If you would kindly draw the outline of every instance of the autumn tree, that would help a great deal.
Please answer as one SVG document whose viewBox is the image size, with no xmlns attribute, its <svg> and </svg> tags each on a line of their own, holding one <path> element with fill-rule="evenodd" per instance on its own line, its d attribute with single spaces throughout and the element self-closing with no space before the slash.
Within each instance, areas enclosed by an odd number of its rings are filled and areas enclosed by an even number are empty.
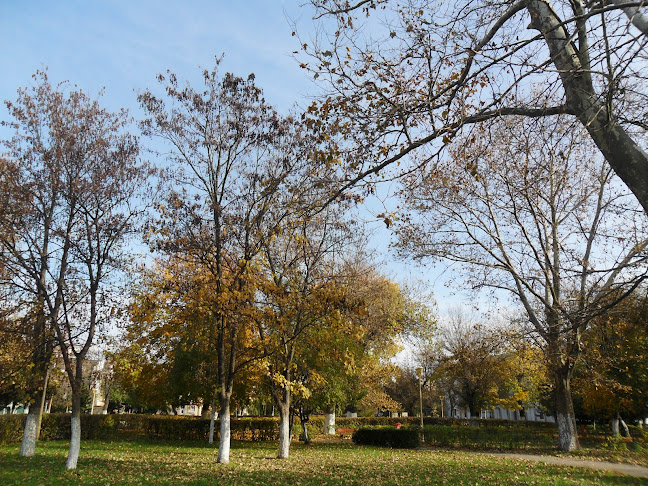
<svg viewBox="0 0 648 486">
<path fill-rule="evenodd" d="M 584 336 L 585 345 L 583 361 L 576 369 L 574 379 L 575 395 L 579 396 L 588 415 L 599 420 L 611 420 L 613 433 L 619 434 L 619 423 L 623 416 L 627 419 L 644 419 L 648 413 L 648 409 L 645 398 L 648 387 L 648 377 L 647 371 L 648 351 L 646 340 L 646 320 L 648 309 L 644 288 L 640 288 L 609 312 L 596 318 Z"/>
<path fill-rule="evenodd" d="M 4 408 L 13 402 L 26 402 L 25 398 L 29 396 L 25 384 L 31 380 L 30 351 L 34 348 L 29 341 L 29 335 L 25 334 L 24 322 L 15 322 L 10 318 L 0 318 L 0 407 Z"/>
<path fill-rule="evenodd" d="M 30 387 L 36 396 L 43 391 L 38 384 L 45 375 L 54 344 L 54 336 L 63 356 L 73 392 L 72 437 L 66 468 L 76 468 L 80 439 L 80 389 L 83 361 L 91 345 L 100 320 L 105 317 L 107 288 L 112 269 L 118 267 L 120 252 L 131 226 L 134 213 L 129 203 L 144 181 L 146 172 L 138 162 L 138 143 L 126 131 L 129 121 L 124 111 L 114 114 L 102 109 L 97 101 L 64 83 L 56 87 L 50 85 L 46 72 L 37 72 L 34 87 L 18 90 L 17 102 L 5 102 L 13 121 L 4 124 L 14 129 L 13 138 L 4 141 L 12 168 L 3 172 L 4 199 L 1 236 L 3 265 L 9 273 L 15 302 L 26 302 L 31 309 L 32 363 L 37 382 Z M 21 455 L 33 455 L 40 406 L 31 406 L 21 448 Z"/>
<path fill-rule="evenodd" d="M 58 137 L 56 133 L 41 132 L 35 127 L 30 134 L 29 120 L 41 111 L 52 126 L 56 128 L 56 114 L 46 112 L 47 98 L 52 90 L 44 73 L 36 77 L 44 82 L 40 103 L 33 103 L 29 91 L 19 91 L 18 105 L 13 110 L 16 122 L 2 122 L 17 130 L 16 137 L 2 141 L 12 159 L 2 159 L 1 186 L 0 195 L 2 199 L 0 229 L 4 303 L 3 318 L 13 324 L 18 323 L 24 307 L 28 308 L 28 319 L 22 321 L 25 326 L 19 331 L 26 336 L 30 356 L 27 365 L 30 371 L 24 380 L 25 401 L 29 408 L 20 454 L 29 457 L 35 454 L 37 425 L 40 420 L 40 408 L 36 405 L 42 396 L 43 384 L 54 346 L 53 330 L 50 316 L 56 318 L 62 302 L 63 280 L 67 264 L 67 254 L 65 247 L 67 221 L 72 217 L 62 208 L 63 191 L 62 160 L 49 155 L 57 152 Z M 53 301 L 52 310 L 47 308 L 48 296 Z M 28 110 L 22 111 L 22 101 L 30 105 Z M 14 105 L 6 102 L 11 110 Z"/>
<path fill-rule="evenodd" d="M 393 410 L 396 403 L 389 395 L 386 388 L 390 385 L 389 380 L 393 373 L 392 358 L 406 345 L 428 340 L 432 337 L 436 328 L 436 320 L 431 303 L 422 299 L 432 300 L 418 289 L 416 298 L 412 289 L 392 281 L 379 273 L 377 269 L 365 255 L 353 259 L 345 270 L 347 278 L 349 312 L 347 318 L 355 330 L 356 336 L 349 348 L 351 359 L 348 365 L 353 372 L 349 377 L 349 395 L 346 405 L 352 409 L 360 408 L 372 410 Z"/>
<path fill-rule="evenodd" d="M 478 417 L 482 409 L 492 409 L 499 394 L 500 381 L 506 372 L 504 355 L 497 352 L 502 337 L 498 331 L 488 329 L 483 325 L 457 320 L 449 326 L 442 329 L 441 334 L 442 349 L 444 354 L 438 358 L 439 362 L 436 374 L 445 377 L 450 386 L 448 393 L 452 393 L 456 397 L 458 406 L 467 409 L 472 417 Z"/>
<path fill-rule="evenodd" d="M 545 377 L 544 362 L 540 350 L 521 336 L 519 330 L 494 322 L 478 320 L 460 309 L 453 309 L 433 340 L 422 347 L 423 365 L 429 380 L 437 385 L 439 395 L 447 396 L 452 405 L 469 410 L 471 417 L 479 417 L 481 410 L 491 410 L 497 406 L 511 410 L 523 410 L 528 401 L 536 401 L 539 387 Z"/>
<path fill-rule="evenodd" d="M 165 94 L 159 96 L 148 90 L 138 96 L 148 118 L 141 124 L 145 134 L 158 139 L 165 144 L 164 157 L 171 166 L 170 186 L 167 199 L 160 207 L 160 221 L 152 226 L 151 243 L 161 251 L 191 263 L 209 273 L 216 302 L 211 308 L 212 316 L 208 325 L 215 338 L 217 373 L 212 387 L 219 392 L 220 424 L 219 462 L 228 464 L 230 445 L 230 403 L 235 376 L 247 361 L 238 362 L 241 339 L 250 320 L 244 317 L 251 308 L 249 285 L 253 264 L 265 242 L 279 232 L 282 226 L 281 212 L 270 212 L 269 208 L 290 207 L 292 199 L 307 188 L 296 180 L 296 175 L 308 160 L 308 141 L 298 123 L 290 117 L 282 117 L 266 103 L 252 75 L 245 79 L 228 73 L 221 77 L 218 68 L 220 61 L 216 60 L 215 69 L 203 71 L 202 88 L 196 89 L 181 82 L 172 72 L 158 77 Z"/>
<path fill-rule="evenodd" d="M 64 85 L 53 89 L 44 73 L 38 73 L 38 85 L 30 90 L 20 90 L 17 103 L 7 103 L 15 120 L 16 135 L 7 145 L 12 149 L 11 154 L 25 172 L 33 169 L 38 181 L 49 185 L 31 187 L 26 192 L 44 189 L 43 193 L 31 193 L 32 214 L 43 220 L 32 221 L 35 230 L 43 234 L 41 239 L 28 240 L 33 246 L 16 247 L 8 242 L 17 269 L 39 255 L 40 265 L 25 269 L 33 273 L 41 271 L 35 288 L 38 306 L 44 306 L 38 319 L 46 320 L 55 333 L 72 390 L 71 442 L 66 467 L 75 470 L 80 446 L 80 419 L 84 361 L 100 325 L 107 322 L 119 304 L 111 294 L 115 282 L 113 272 L 123 264 L 122 251 L 137 213 L 131 204 L 146 178 L 147 170 L 138 160 L 138 141 L 126 132 L 130 120 L 124 111 L 114 114 L 102 109 L 98 103 L 79 90 L 71 90 Z M 24 191 L 26 185 L 34 183 L 25 177 L 15 191 Z"/>
<path fill-rule="evenodd" d="M 645 236 L 643 216 L 614 181 L 608 169 L 561 118 L 543 119 L 541 123 L 509 118 L 507 123 L 497 123 L 498 136 L 488 137 L 488 131 L 477 131 L 463 140 L 463 147 L 453 153 L 452 157 L 411 176 L 403 196 L 408 213 L 399 226 L 400 246 L 403 252 L 418 259 L 430 258 L 459 263 L 466 272 L 464 281 L 474 289 L 482 288 L 508 292 L 522 307 L 542 345 L 556 394 L 556 407 L 560 448 L 568 451 L 578 446 L 570 385 L 571 376 L 582 349 L 582 336 L 593 318 L 618 301 L 608 297 L 639 284 L 645 273 Z"/>
<path fill-rule="evenodd" d="M 350 226 L 341 212 L 344 208 L 337 206 L 330 206 L 313 217 L 302 217 L 294 212 L 288 217 L 280 234 L 265 241 L 263 251 L 263 267 L 266 277 L 260 287 L 258 300 L 261 312 L 256 321 L 256 333 L 268 370 L 268 383 L 280 416 L 278 458 L 287 458 L 289 454 L 290 438 L 290 414 L 293 395 L 300 393 L 308 397 L 311 393 L 295 371 L 296 364 L 302 354 L 309 354 L 310 350 L 304 347 L 307 336 L 323 327 L 335 326 L 342 318 L 344 290 L 336 281 L 340 268 L 340 263 L 351 245 L 355 243 Z"/>
<path fill-rule="evenodd" d="M 311 0 L 311 4 L 324 34 L 314 39 L 300 39 L 306 55 L 301 64 L 328 90 L 323 100 L 310 108 L 314 123 L 324 119 L 348 140 L 340 146 L 339 158 L 343 158 L 347 169 L 347 189 L 392 167 L 397 175 L 438 156 L 462 128 L 491 119 L 513 115 L 535 118 L 565 114 L 584 128 L 615 172 L 634 193 L 644 210 L 648 210 L 648 154 L 645 148 L 645 125 L 646 83 L 642 73 L 646 46 L 646 11 L 644 5 L 618 0 L 604 4 L 575 1 L 522 0 L 504 3 L 453 1 L 431 3 L 427 0 Z M 410 157 L 427 146 L 426 155 L 417 157 L 413 167 Z"/>
</svg>

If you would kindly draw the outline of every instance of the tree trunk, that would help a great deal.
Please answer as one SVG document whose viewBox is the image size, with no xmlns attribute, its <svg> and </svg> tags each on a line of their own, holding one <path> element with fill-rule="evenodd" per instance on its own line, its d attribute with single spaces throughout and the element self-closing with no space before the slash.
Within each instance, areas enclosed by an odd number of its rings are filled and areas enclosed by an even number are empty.
<svg viewBox="0 0 648 486">
<path fill-rule="evenodd" d="M 230 416 L 230 397 L 223 394 L 221 394 L 221 409 L 219 414 L 220 424 L 220 432 L 219 449 L 217 462 L 223 464 L 229 464 L 230 456 L 231 431 Z"/>
<path fill-rule="evenodd" d="M 619 416 L 619 421 L 621 426 L 623 430 L 623 436 L 626 437 L 630 437 L 630 432 L 627 425 L 623 419 Z"/>
<path fill-rule="evenodd" d="M 558 441 L 560 450 L 565 451 L 570 451 L 580 449 L 570 386 L 570 380 L 568 372 L 556 373 L 555 381 L 556 405 L 556 416 L 558 428 Z"/>
<path fill-rule="evenodd" d="M 31 457 L 35 454 L 37 430 L 40 412 L 40 408 L 33 402 L 29 407 L 29 414 L 28 412 L 23 435 L 19 455 L 25 457 Z"/>
<path fill-rule="evenodd" d="M 336 431 L 335 420 L 335 408 L 331 407 L 327 412 L 325 416 L 324 427 L 324 433 L 327 435 L 335 435 Z"/>
<path fill-rule="evenodd" d="M 291 441 L 290 432 L 290 405 L 285 403 L 279 406 L 280 421 L 279 422 L 279 449 L 277 458 L 284 459 L 289 457 L 290 439 Z"/>
<path fill-rule="evenodd" d="M 209 435 L 208 442 L 210 445 L 213 444 L 214 432 L 215 428 L 216 406 L 216 396 L 214 396 L 211 403 L 210 423 L 209 430 Z"/>
<path fill-rule="evenodd" d="M 80 386 L 76 386 L 72 393 L 72 405 L 71 428 L 71 435 L 69 451 L 66 463 L 66 469 L 71 470 L 76 469 L 80 450 L 81 436 L 81 421 L 80 417 L 81 405 L 81 401 Z"/>
<path fill-rule="evenodd" d="M 300 418 L 302 429 L 301 440 L 306 444 L 310 444 L 311 440 L 309 436 L 308 429 L 308 421 L 303 419 L 301 416 Z"/>
<path fill-rule="evenodd" d="M 580 64 L 578 53 L 564 24 L 552 8 L 547 0 L 530 0 L 527 7 L 531 17 L 531 27 L 540 31 L 544 36 L 554 64 L 560 74 L 566 97 L 568 106 L 579 119 L 614 171 L 624 182 L 637 198 L 644 210 L 648 214 L 648 154 L 632 139 L 628 133 L 614 118 L 591 85 L 591 76 L 585 76 L 585 67 Z"/>
<path fill-rule="evenodd" d="M 611 428 L 612 436 L 616 438 L 620 436 L 619 425 L 619 415 L 618 413 L 612 418 L 611 423 Z"/>
<path fill-rule="evenodd" d="M 110 395 L 112 389 L 113 383 L 111 380 L 108 385 L 107 383 L 106 389 L 104 393 L 104 404 L 102 410 L 102 414 L 106 415 L 109 411 Z"/>
<path fill-rule="evenodd" d="M 302 429 L 302 434 L 301 432 L 300 440 L 309 445 L 311 441 L 309 435 L 308 431 L 308 427 L 309 415 L 310 415 L 306 409 L 300 406 L 299 411 L 299 416 Z"/>
</svg>

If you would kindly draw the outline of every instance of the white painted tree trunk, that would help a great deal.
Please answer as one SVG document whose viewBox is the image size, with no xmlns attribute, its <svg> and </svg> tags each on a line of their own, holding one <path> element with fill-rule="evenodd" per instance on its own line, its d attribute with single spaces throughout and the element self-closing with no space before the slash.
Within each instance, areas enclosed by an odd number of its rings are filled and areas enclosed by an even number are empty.
<svg viewBox="0 0 648 486">
<path fill-rule="evenodd" d="M 289 457 L 289 451 L 291 438 L 290 435 L 290 416 L 289 418 L 290 411 L 290 407 L 281 407 L 279 411 L 280 412 L 279 433 L 279 449 L 278 453 L 277 458 L 284 459 Z"/>
<path fill-rule="evenodd" d="M 230 456 L 231 431 L 229 401 L 225 404 L 221 404 L 221 410 L 219 415 L 220 421 L 220 436 L 218 457 L 216 462 L 223 464 L 229 464 Z"/>
<path fill-rule="evenodd" d="M 302 431 L 301 440 L 306 444 L 310 444 L 311 439 L 310 438 L 308 430 L 308 421 L 306 421 L 302 420 L 301 423 L 302 427 Z"/>
<path fill-rule="evenodd" d="M 619 437 L 620 433 L 619 428 L 619 417 L 620 416 L 616 415 L 612 418 L 611 423 L 611 427 L 612 435 L 615 437 Z"/>
<path fill-rule="evenodd" d="M 70 470 L 76 469 L 80 450 L 81 434 L 80 407 L 73 407 L 73 411 L 71 419 L 71 435 L 70 446 L 65 469 Z"/>
<path fill-rule="evenodd" d="M 623 432 L 624 437 L 630 437 L 630 432 L 628 427 L 624 420 L 620 417 L 619 416 L 619 421 L 624 433 Z"/>
<path fill-rule="evenodd" d="M 27 417 L 19 454 L 24 457 L 31 457 L 35 454 L 37 430 L 40 411 L 38 407 L 32 406 L 27 416 Z"/>
<path fill-rule="evenodd" d="M 325 417 L 324 426 L 324 431 L 325 435 L 335 435 L 336 431 L 335 418 L 335 411 L 326 413 Z"/>
<path fill-rule="evenodd" d="M 580 448 L 578 437 L 569 380 L 569 377 L 556 377 L 556 387 L 555 391 L 556 395 L 556 418 L 558 429 L 558 439 L 560 451 L 572 451 Z"/>
</svg>

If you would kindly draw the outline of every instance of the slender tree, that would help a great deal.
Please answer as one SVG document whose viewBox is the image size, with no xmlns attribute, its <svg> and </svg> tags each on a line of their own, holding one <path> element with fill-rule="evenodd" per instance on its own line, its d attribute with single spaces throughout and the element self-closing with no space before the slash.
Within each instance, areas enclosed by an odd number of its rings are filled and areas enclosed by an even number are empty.
<svg viewBox="0 0 648 486">
<path fill-rule="evenodd" d="M 336 209 L 332 205 L 312 218 L 296 218 L 285 226 L 281 234 L 265 243 L 263 252 L 268 284 L 260 286 L 262 313 L 257 322 L 257 334 L 267 365 L 270 390 L 280 415 L 279 447 L 278 458 L 288 458 L 291 430 L 290 417 L 293 395 L 299 393 L 308 397 L 311 393 L 304 384 L 303 378 L 311 373 L 295 372 L 296 364 L 308 350 L 303 348 L 309 335 L 341 318 L 343 290 L 335 281 L 339 267 L 335 262 L 341 260 L 345 250 L 353 241 L 349 227 Z"/>
<path fill-rule="evenodd" d="M 28 301 L 33 308 L 32 327 L 33 354 L 32 364 L 39 382 L 45 376 L 56 336 L 56 343 L 60 346 L 73 393 L 72 438 L 66 468 L 76 468 L 80 439 L 80 389 L 83 361 L 92 343 L 105 301 L 105 285 L 109 278 L 109 269 L 114 268 L 134 214 L 128 203 L 145 178 L 147 172 L 137 162 L 138 142 L 124 131 L 129 122 L 125 112 L 109 113 L 81 91 L 69 88 L 65 83 L 55 87 L 50 84 L 46 73 L 38 72 L 34 77 L 36 86 L 19 90 L 17 102 L 6 102 L 13 120 L 9 125 L 16 130 L 13 138 L 4 142 L 14 168 L 3 181 L 8 205 L 2 221 L 3 260 L 10 273 L 15 302 Z M 21 450 L 21 455 L 33 455 L 40 407 L 34 399 L 31 404 Z M 42 387 L 31 386 L 42 394 Z"/>
</svg>

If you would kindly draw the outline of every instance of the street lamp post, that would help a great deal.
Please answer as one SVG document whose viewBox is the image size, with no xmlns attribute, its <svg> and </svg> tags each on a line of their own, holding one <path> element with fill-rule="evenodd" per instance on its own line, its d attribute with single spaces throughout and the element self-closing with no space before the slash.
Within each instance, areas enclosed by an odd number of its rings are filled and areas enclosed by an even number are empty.
<svg viewBox="0 0 648 486">
<path fill-rule="evenodd" d="M 423 371 L 422 367 L 418 367 L 416 370 L 419 382 L 419 398 L 420 418 L 420 422 L 421 434 L 422 442 L 424 442 L 423 427 L 424 426 L 423 419 L 423 413 L 422 390 L 422 371 Z"/>
</svg>

